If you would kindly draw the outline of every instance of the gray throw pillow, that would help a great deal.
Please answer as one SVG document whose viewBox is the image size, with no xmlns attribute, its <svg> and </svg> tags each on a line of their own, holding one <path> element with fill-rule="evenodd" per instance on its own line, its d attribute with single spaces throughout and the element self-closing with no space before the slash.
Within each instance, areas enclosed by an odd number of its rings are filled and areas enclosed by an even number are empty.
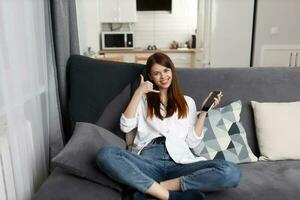
<svg viewBox="0 0 300 200">
<path fill-rule="evenodd" d="M 122 192 L 122 186 L 110 179 L 110 178 L 100 171 L 96 164 L 96 156 L 98 151 L 102 146 L 109 145 L 116 146 L 125 149 L 126 145 L 125 141 L 105 129 L 93 124 L 81 122 L 77 122 L 75 128 L 73 135 L 64 148 L 52 161 L 55 166 L 58 166 L 75 175 L 89 180 L 112 188 Z"/>
<path fill-rule="evenodd" d="M 230 161 L 236 163 L 242 163 L 253 162 L 257 161 L 257 157 L 253 154 L 248 144 L 245 130 L 240 121 L 240 116 L 242 105 L 240 99 L 226 106 L 219 108 L 214 109 L 208 112 L 204 125 L 207 129 L 204 134 L 203 140 L 201 142 L 198 146 L 192 149 L 192 151 L 195 155 L 204 157 L 209 160 L 220 159 Z"/>
</svg>

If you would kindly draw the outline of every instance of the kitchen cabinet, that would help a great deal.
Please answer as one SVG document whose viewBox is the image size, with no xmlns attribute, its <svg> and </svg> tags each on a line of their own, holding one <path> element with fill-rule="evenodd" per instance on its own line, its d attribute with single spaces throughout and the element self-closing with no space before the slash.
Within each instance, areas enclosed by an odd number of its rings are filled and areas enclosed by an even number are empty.
<svg viewBox="0 0 300 200">
<path fill-rule="evenodd" d="M 122 57 L 123 57 L 123 61 L 126 62 L 134 62 L 134 56 L 136 55 L 129 53 L 105 53 L 100 56 L 102 56 L 106 58 Z"/>
<path fill-rule="evenodd" d="M 190 53 L 168 53 L 167 55 L 170 57 L 174 64 L 176 68 L 188 68 L 193 67 L 193 64 L 194 54 Z"/>
<path fill-rule="evenodd" d="M 288 67 L 300 67 L 300 48 L 298 49 L 264 49 L 263 52 L 262 62 L 262 66 L 269 66 Z"/>
<path fill-rule="evenodd" d="M 100 8 L 99 7 L 100 21 L 102 23 L 129 23 L 136 22 L 136 0 L 99 0 L 99 4 Z"/>
<path fill-rule="evenodd" d="M 122 57 L 124 58 L 124 62 L 130 62 L 132 63 L 137 62 L 142 64 L 146 64 L 146 59 L 137 59 L 140 58 L 146 58 L 153 54 L 154 52 L 155 51 L 147 52 L 147 50 L 127 50 L 129 51 L 123 50 L 125 51 L 119 50 L 121 51 L 101 51 L 99 52 L 101 57 L 109 58 L 118 57 Z M 170 51 L 162 52 L 166 54 L 170 57 L 174 64 L 176 68 L 189 68 L 194 67 L 195 52 L 193 51 L 186 51 L 188 52 L 172 50 Z"/>
<path fill-rule="evenodd" d="M 300 55 L 300 50 L 298 50 L 295 55 L 296 56 L 295 61 L 295 65 L 296 67 L 300 67 L 300 57 L 299 53 Z"/>
</svg>

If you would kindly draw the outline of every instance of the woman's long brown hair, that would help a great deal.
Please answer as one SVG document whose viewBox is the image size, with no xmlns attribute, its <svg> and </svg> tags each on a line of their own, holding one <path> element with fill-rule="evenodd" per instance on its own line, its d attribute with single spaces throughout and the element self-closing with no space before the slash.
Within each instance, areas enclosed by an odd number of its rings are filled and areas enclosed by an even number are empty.
<svg viewBox="0 0 300 200">
<path fill-rule="evenodd" d="M 153 118 L 153 114 L 154 115 L 162 120 L 163 118 L 167 118 L 173 115 L 178 110 L 178 119 L 187 117 L 188 107 L 177 79 L 176 72 L 174 65 L 170 58 L 166 55 L 162 53 L 158 52 L 151 55 L 148 59 L 146 65 L 146 72 L 148 80 L 152 82 L 154 89 L 158 90 L 158 86 L 154 82 L 149 79 L 149 74 L 150 76 L 152 65 L 158 64 L 171 69 L 172 73 L 172 80 L 167 92 L 167 100 L 166 115 L 167 116 L 163 117 L 160 112 L 160 97 L 159 93 L 150 92 L 146 94 L 147 96 L 147 103 L 148 107 L 147 112 L 147 117 Z"/>
</svg>

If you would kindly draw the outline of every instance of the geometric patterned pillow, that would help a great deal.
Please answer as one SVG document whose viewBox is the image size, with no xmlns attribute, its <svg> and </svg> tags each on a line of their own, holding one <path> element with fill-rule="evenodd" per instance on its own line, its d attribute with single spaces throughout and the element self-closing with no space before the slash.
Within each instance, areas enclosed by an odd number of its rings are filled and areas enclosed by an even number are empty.
<svg viewBox="0 0 300 200">
<path fill-rule="evenodd" d="M 253 154 L 248 144 L 245 130 L 242 125 L 240 121 L 240 116 L 242 105 L 240 99 L 226 106 L 219 108 L 211 109 L 207 114 L 204 126 L 208 129 L 204 132 L 204 137 L 199 145 L 190 150 L 197 156 L 201 156 L 207 158 L 208 160 L 221 159 L 235 163 L 240 163 L 253 162 L 257 161 L 257 157 Z"/>
</svg>

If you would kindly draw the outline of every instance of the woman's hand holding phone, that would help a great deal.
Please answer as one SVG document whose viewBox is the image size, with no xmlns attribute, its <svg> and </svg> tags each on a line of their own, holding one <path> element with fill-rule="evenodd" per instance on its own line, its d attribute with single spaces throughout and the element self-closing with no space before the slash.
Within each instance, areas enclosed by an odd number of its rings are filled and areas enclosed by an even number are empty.
<svg viewBox="0 0 300 200">
<path fill-rule="evenodd" d="M 198 120 L 195 127 L 196 134 L 199 136 L 202 134 L 206 117 L 208 111 L 214 107 L 215 107 L 220 104 L 221 99 L 222 97 L 223 96 L 221 91 L 212 91 L 214 92 L 210 92 L 208 96 L 205 99 L 202 104 L 201 111 L 198 116 Z"/>
<path fill-rule="evenodd" d="M 214 92 L 210 92 L 209 94 L 202 104 L 202 109 L 200 110 L 207 112 L 213 108 L 219 105 L 222 97 L 223 97 L 223 95 L 221 91 L 212 91 Z"/>
<path fill-rule="evenodd" d="M 154 90 L 153 87 L 153 83 L 152 83 L 149 81 L 144 81 L 144 79 L 143 75 L 140 75 L 141 81 L 140 79 L 140 84 L 138 88 L 138 90 L 139 90 L 143 93 L 154 92 L 158 93 L 161 91 L 157 90 Z"/>
</svg>

